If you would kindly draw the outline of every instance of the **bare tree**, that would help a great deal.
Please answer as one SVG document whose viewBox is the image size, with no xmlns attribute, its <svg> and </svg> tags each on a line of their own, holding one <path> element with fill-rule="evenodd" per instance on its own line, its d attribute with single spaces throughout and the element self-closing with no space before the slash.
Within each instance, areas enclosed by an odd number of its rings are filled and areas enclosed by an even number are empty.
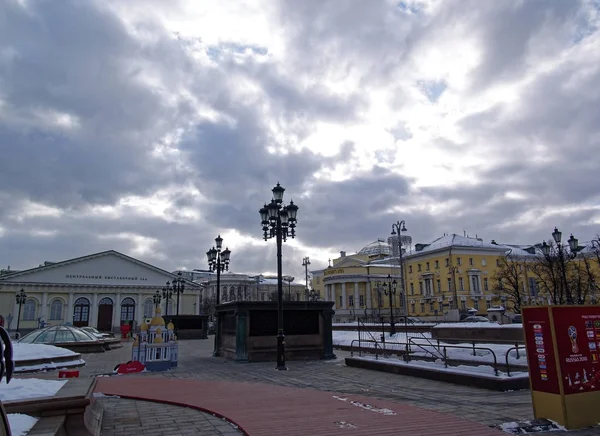
<svg viewBox="0 0 600 436">
<path fill-rule="evenodd" d="M 494 279 L 499 285 L 498 291 L 499 297 L 508 302 L 513 309 L 515 313 L 520 313 L 524 302 L 529 296 L 522 285 L 525 271 L 527 267 L 527 262 L 522 258 L 509 253 L 509 254 L 499 259 L 499 263 L 495 274 Z"/>
<path fill-rule="evenodd" d="M 560 263 L 557 256 L 540 256 L 529 265 L 529 270 L 534 276 L 540 289 L 541 293 L 546 295 L 550 299 L 551 303 L 556 305 L 565 303 L 566 293 L 562 277 Z"/>
</svg>

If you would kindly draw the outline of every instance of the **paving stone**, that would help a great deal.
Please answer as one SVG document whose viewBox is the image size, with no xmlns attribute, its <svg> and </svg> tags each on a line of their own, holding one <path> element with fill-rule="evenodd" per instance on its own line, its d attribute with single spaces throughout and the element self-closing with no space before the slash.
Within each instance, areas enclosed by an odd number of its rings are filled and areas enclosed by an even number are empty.
<svg viewBox="0 0 600 436">
<path fill-rule="evenodd" d="M 462 417 L 491 426 L 495 426 L 504 422 L 528 420 L 533 419 L 530 391 L 497 392 L 406 376 L 346 367 L 343 358 L 350 354 L 342 351 L 336 351 L 338 359 L 334 361 L 287 362 L 289 371 L 275 371 L 275 362 L 240 364 L 212 357 L 213 340 L 180 340 L 179 347 L 179 363 L 177 368 L 163 372 L 137 374 L 126 377 L 160 376 L 170 378 L 187 378 L 194 379 L 267 383 L 283 386 L 307 388 L 368 396 L 405 403 L 448 414 Z M 83 356 L 87 363 L 80 371 L 81 378 L 111 372 L 116 364 L 130 360 L 131 347 L 126 344 L 122 348 L 103 353 L 87 354 Z M 192 409 L 174 407 L 172 415 L 159 408 L 147 413 L 153 418 L 172 416 L 179 418 L 173 422 L 181 424 L 179 410 L 189 410 L 181 413 L 202 413 Z M 600 430 L 597 428 L 570 432 L 568 436 L 583 436 L 600 434 Z M 205 413 L 204 421 L 210 424 L 212 429 L 223 420 Z M 153 407 L 141 402 L 140 410 L 149 411 Z M 46 378 L 57 378 L 56 373 L 47 373 Z M 153 421 L 139 421 L 144 425 Z M 130 410 L 125 408 L 119 415 Z"/>
</svg>

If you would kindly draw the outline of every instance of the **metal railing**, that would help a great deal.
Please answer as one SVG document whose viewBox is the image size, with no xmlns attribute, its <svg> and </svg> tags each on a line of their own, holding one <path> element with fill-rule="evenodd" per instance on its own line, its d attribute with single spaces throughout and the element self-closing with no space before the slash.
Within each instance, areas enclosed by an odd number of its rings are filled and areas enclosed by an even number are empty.
<svg viewBox="0 0 600 436">
<path fill-rule="evenodd" d="M 444 363 L 444 367 L 448 368 L 450 362 L 462 364 L 472 363 L 478 365 L 487 365 L 491 366 L 496 376 L 499 376 L 499 368 L 498 359 L 495 351 L 488 347 L 481 347 L 473 345 L 466 346 L 439 344 L 439 348 L 435 345 L 417 344 L 411 341 L 416 338 L 410 338 L 405 342 L 395 342 L 387 341 L 388 346 L 399 345 L 397 349 L 391 348 L 385 349 L 386 342 L 381 342 L 374 340 L 362 340 L 359 345 L 358 352 L 361 357 L 363 352 L 368 353 L 374 353 L 377 361 L 380 354 L 385 357 L 396 352 L 400 358 L 400 354 L 404 354 L 407 362 L 410 362 L 412 352 L 410 346 L 412 345 L 423 350 L 437 359 L 441 359 Z M 475 356 L 477 350 L 486 351 L 492 356 L 493 362 L 479 361 L 466 361 L 463 359 L 452 358 L 448 356 L 448 349 L 464 349 L 473 350 Z M 525 348 L 518 345 L 509 349 L 505 353 L 504 364 L 507 376 L 511 377 L 511 365 L 509 361 L 510 352 L 516 351 L 518 360 L 520 357 L 519 350 Z M 439 356 L 423 348 L 429 346 L 435 348 L 439 354 Z M 350 347 L 354 348 L 356 342 L 360 341 L 356 339 L 351 341 Z M 354 357 L 354 351 L 352 348 L 350 356 Z M 364 346 L 367 344 L 373 344 L 373 346 Z"/>
</svg>

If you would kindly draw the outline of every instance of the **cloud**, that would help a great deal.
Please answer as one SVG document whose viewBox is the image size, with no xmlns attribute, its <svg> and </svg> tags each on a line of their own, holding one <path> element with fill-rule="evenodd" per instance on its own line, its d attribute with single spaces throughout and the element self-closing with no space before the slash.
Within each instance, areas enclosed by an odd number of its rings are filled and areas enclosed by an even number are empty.
<svg viewBox="0 0 600 436">
<path fill-rule="evenodd" d="M 233 7 L 218 1 L 130 2 L 105 1 L 65 2 L 4 0 L 0 26 L 0 202 L 0 262 L 18 269 L 113 248 L 165 268 L 204 268 L 205 254 L 219 232 L 231 250 L 234 271 L 275 272 L 275 243 L 262 241 L 258 212 L 277 180 L 286 188 L 285 198 L 299 204 L 297 238 L 284 246 L 284 270 L 302 277 L 302 258 L 307 255 L 316 269 L 342 250 L 350 253 L 391 231 L 391 223 L 404 218 L 414 242 L 429 242 L 445 232 L 460 232 L 513 243 L 531 243 L 547 238 L 554 224 L 584 240 L 595 236 L 600 220 L 600 193 L 592 180 L 600 167 L 597 150 L 600 134 L 599 9 L 594 1 L 502 2 L 416 0 L 399 2 L 380 0 L 273 2 L 246 1 Z"/>
</svg>

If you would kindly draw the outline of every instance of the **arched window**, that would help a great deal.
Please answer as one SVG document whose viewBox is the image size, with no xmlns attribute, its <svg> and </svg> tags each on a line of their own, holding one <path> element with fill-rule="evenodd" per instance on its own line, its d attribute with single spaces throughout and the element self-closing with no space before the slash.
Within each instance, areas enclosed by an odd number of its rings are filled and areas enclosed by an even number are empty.
<svg viewBox="0 0 600 436">
<path fill-rule="evenodd" d="M 132 298 L 126 297 L 128 298 L 123 299 L 121 303 L 121 322 L 127 321 L 131 321 L 135 319 L 135 303 Z"/>
<path fill-rule="evenodd" d="M 244 297 L 242 293 L 242 289 L 241 285 L 238 285 L 237 294 L 237 300 L 239 301 L 243 301 L 244 299 Z"/>
<path fill-rule="evenodd" d="M 233 286 L 231 286 L 229 292 L 229 301 L 235 301 L 235 291 Z"/>
<path fill-rule="evenodd" d="M 35 320 L 36 318 L 36 307 L 37 305 L 35 300 L 33 299 L 27 299 L 23 307 L 23 312 L 22 319 L 25 320 Z"/>
<path fill-rule="evenodd" d="M 113 301 L 112 299 L 108 297 L 104 297 L 99 301 L 99 305 L 113 305 Z"/>
<path fill-rule="evenodd" d="M 155 312 L 154 308 L 154 304 L 153 300 L 149 299 L 147 299 L 144 303 L 144 317 L 153 317 Z"/>
<path fill-rule="evenodd" d="M 74 304 L 73 321 L 74 326 L 87 326 L 89 321 L 90 303 L 87 298 L 81 297 L 76 300 Z"/>
<path fill-rule="evenodd" d="M 63 318 L 63 303 L 60 299 L 56 299 L 52 301 L 50 308 L 50 313 L 49 320 L 62 320 Z"/>
</svg>

